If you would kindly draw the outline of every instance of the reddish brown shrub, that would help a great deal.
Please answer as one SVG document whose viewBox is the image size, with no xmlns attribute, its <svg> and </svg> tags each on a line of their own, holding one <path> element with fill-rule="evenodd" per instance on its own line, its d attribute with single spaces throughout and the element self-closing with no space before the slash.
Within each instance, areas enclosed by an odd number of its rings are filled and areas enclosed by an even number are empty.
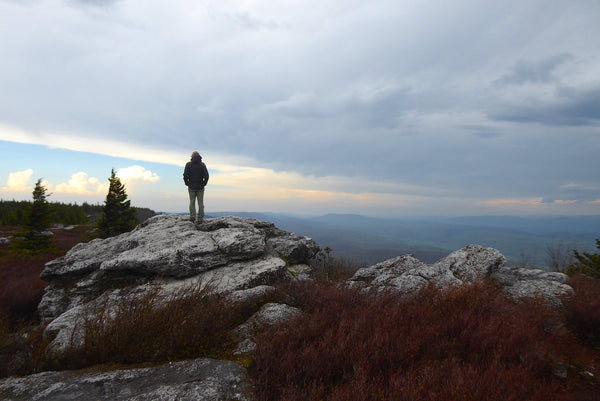
<svg viewBox="0 0 600 401">
<path fill-rule="evenodd" d="M 11 326 L 23 321 L 30 323 L 37 319 L 36 312 L 46 284 L 38 277 L 44 268 L 46 262 L 62 256 L 69 249 L 87 236 L 92 228 L 88 226 L 81 226 L 71 230 L 53 230 L 56 250 L 38 254 L 32 254 L 4 245 L 0 246 L 0 314 L 7 318 Z M 7 236 L 18 231 L 17 227 L 2 227 L 2 236 Z"/>
<path fill-rule="evenodd" d="M 569 283 L 574 288 L 574 295 L 565 300 L 566 312 L 569 326 L 579 337 L 583 342 L 600 350 L 600 280 L 582 275 L 576 275 L 571 277 Z"/>
<path fill-rule="evenodd" d="M 226 355 L 232 346 L 229 336 L 230 330 L 245 321 L 259 307 L 253 305 L 233 304 L 221 296 L 210 294 L 206 287 L 197 287 L 175 295 L 170 299 L 160 301 L 155 294 L 150 294 L 137 301 L 125 298 L 118 306 L 114 314 L 110 316 L 102 311 L 92 311 L 84 317 L 85 340 L 83 346 L 67 352 L 64 356 L 63 365 L 73 368 L 111 362 L 130 363 L 167 361 L 198 357 L 220 357 Z"/>
<path fill-rule="evenodd" d="M 47 339 L 44 338 L 43 333 L 44 327 L 39 327 L 32 330 L 14 332 L 10 325 L 5 318 L 0 317 L 0 377 L 15 375 L 24 375 L 38 372 L 45 369 L 51 361 L 46 353 Z"/>
<path fill-rule="evenodd" d="M 40 258 L 30 257 L 21 257 L 19 258 L 4 258 L 0 259 L 0 314 L 5 316 L 10 320 L 11 324 L 22 320 L 31 321 L 36 319 L 36 314 L 37 306 L 43 294 L 45 284 L 39 277 L 44 265 L 44 260 Z"/>
<path fill-rule="evenodd" d="M 561 325 L 556 313 L 537 303 L 515 303 L 488 284 L 476 284 L 446 291 L 429 288 L 412 297 L 373 297 L 336 287 L 302 285 L 293 293 L 297 304 L 304 307 L 307 314 L 288 325 L 267 331 L 259 337 L 251 371 L 259 400 L 389 400 L 524 400 L 571 400 L 582 394 L 577 375 L 571 372 L 566 380 L 553 375 L 554 370 L 563 366 L 581 365 L 584 356 L 566 330 L 560 330 Z"/>
</svg>

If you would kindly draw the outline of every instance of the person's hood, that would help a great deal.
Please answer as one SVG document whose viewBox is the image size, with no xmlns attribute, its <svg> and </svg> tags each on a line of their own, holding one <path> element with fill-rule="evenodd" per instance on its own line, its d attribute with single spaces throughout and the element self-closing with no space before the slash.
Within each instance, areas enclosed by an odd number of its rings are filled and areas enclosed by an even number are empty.
<svg viewBox="0 0 600 401">
<path fill-rule="evenodd" d="M 196 164 L 200 162 L 201 162 L 202 158 L 200 155 L 197 155 L 193 156 L 191 160 L 193 164 L 194 163 Z"/>
</svg>

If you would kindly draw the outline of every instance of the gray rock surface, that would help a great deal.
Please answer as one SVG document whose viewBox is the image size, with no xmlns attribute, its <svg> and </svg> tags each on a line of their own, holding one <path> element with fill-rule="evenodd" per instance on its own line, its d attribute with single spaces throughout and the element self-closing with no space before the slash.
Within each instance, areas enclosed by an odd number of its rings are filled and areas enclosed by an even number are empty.
<svg viewBox="0 0 600 401">
<path fill-rule="evenodd" d="M 93 401 L 109 400 L 148 401 L 180 401 L 189 400 L 208 401 L 237 400 L 242 401 L 251 400 L 249 383 L 246 378 L 245 369 L 236 363 L 203 358 L 187 361 L 183 361 L 151 367 L 105 371 L 83 370 L 79 371 L 45 372 L 20 378 L 9 378 L 0 380 L 0 399 L 8 401 L 60 401 L 64 400 Z"/>
<path fill-rule="evenodd" d="M 99 239 L 76 245 L 64 256 L 48 263 L 41 277 L 49 283 L 38 308 L 40 315 L 50 322 L 45 332 L 54 338 L 52 346 L 57 352 L 71 345 L 79 345 L 82 337 L 80 324 L 83 312 L 103 309 L 106 315 L 125 297 L 133 301 L 151 293 L 161 300 L 198 285 L 210 285 L 211 291 L 227 294 L 234 300 L 250 299 L 266 292 L 277 281 L 293 279 L 299 271 L 304 272 L 303 278 L 309 277 L 307 263 L 320 249 L 310 238 L 296 236 L 276 228 L 273 223 L 231 216 L 209 219 L 197 228 L 186 216 L 172 215 L 159 215 L 149 219 L 131 232 L 107 239 Z"/>
<path fill-rule="evenodd" d="M 405 255 L 390 259 L 372 266 L 360 269 L 355 274 L 348 282 L 350 286 L 381 291 L 392 291 L 406 293 L 412 293 L 429 284 L 433 284 L 439 287 L 444 287 L 471 283 L 479 278 L 496 280 L 503 285 L 506 292 L 516 299 L 527 298 L 541 298 L 556 306 L 561 306 L 561 297 L 572 293 L 572 288 L 566 284 L 567 276 L 561 273 L 544 271 L 539 269 L 528 269 L 505 266 L 506 259 L 498 250 L 491 248 L 486 248 L 476 245 L 468 245 L 452 253 L 434 264 L 429 265 L 422 262 L 411 255 Z"/>
<path fill-rule="evenodd" d="M 269 303 L 262 306 L 262 308 L 257 312 L 246 322 L 236 328 L 235 333 L 239 339 L 237 348 L 234 354 L 239 355 L 251 352 L 255 349 L 256 345 L 254 341 L 257 333 L 266 328 L 284 323 L 302 314 L 300 309 L 285 304 L 275 303 Z"/>
</svg>

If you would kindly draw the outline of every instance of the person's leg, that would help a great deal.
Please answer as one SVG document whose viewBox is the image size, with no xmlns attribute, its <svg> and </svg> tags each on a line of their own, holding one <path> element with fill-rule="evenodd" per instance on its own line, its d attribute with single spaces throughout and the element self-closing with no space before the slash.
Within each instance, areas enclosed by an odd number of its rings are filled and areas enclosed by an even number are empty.
<svg viewBox="0 0 600 401">
<path fill-rule="evenodd" d="M 196 191 L 194 191 L 190 189 L 188 189 L 190 201 L 189 206 L 190 219 L 191 221 L 195 221 L 196 217 L 196 210 L 195 206 L 196 200 Z"/>
<path fill-rule="evenodd" d="M 204 218 L 204 205 L 203 201 L 204 193 L 204 189 L 197 191 L 198 209 L 197 220 L 195 221 L 201 224 Z"/>
</svg>

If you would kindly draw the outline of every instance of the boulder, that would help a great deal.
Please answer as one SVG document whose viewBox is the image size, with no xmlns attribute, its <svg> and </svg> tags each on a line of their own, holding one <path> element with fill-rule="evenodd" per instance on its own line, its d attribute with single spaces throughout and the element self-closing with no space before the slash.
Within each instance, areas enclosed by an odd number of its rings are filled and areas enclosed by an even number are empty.
<svg viewBox="0 0 600 401">
<path fill-rule="evenodd" d="M 267 303 L 247 321 L 235 329 L 235 334 L 238 338 L 238 346 L 234 353 L 236 355 L 241 355 L 246 354 L 254 350 L 256 346 L 255 341 L 256 334 L 265 329 L 274 326 L 285 323 L 303 313 L 300 309 L 285 304 L 275 303 Z"/>
<path fill-rule="evenodd" d="M 44 372 L 20 378 L 14 377 L 0 380 L 0 399 L 8 401 L 34 400 L 43 401 L 76 400 L 136 401 L 203 400 L 207 401 L 236 400 L 242 401 L 251 400 L 250 387 L 244 368 L 233 362 L 203 358 L 187 361 L 183 361 L 150 367 L 106 371 L 90 370 L 55 372 Z"/>
<path fill-rule="evenodd" d="M 187 217 L 178 215 L 159 215 L 151 218 L 131 231 L 115 237 L 78 244 L 62 257 L 47 263 L 40 277 L 49 282 L 38 308 L 41 317 L 49 321 L 46 332 L 54 337 L 52 347 L 58 351 L 70 345 L 78 345 L 81 338 L 78 332 L 78 320 L 85 311 L 103 310 L 107 317 L 120 299 L 127 297 L 133 301 L 152 292 L 158 300 L 167 299 L 178 291 L 200 285 L 209 285 L 212 291 L 228 295 L 234 300 L 253 299 L 259 294 L 265 294 L 277 281 L 310 277 L 308 263 L 320 249 L 310 238 L 296 236 L 275 227 L 273 223 L 259 221 L 255 219 L 229 216 L 205 220 L 203 224 L 196 226 Z"/>
<path fill-rule="evenodd" d="M 562 297 L 573 292 L 572 288 L 566 284 L 568 278 L 565 274 L 537 269 L 527 269 L 512 267 L 505 267 L 506 259 L 498 250 L 491 248 L 486 248 L 476 245 L 468 245 L 452 253 L 434 264 L 428 265 L 410 255 L 405 255 L 390 259 L 372 266 L 360 269 L 349 279 L 348 284 L 352 287 L 360 286 L 366 290 L 387 291 L 406 293 L 412 293 L 430 284 L 443 288 L 473 282 L 478 279 L 488 279 L 497 281 L 504 286 L 504 290 L 515 299 L 530 298 L 538 298 L 543 299 L 553 305 L 560 306 Z"/>
</svg>

